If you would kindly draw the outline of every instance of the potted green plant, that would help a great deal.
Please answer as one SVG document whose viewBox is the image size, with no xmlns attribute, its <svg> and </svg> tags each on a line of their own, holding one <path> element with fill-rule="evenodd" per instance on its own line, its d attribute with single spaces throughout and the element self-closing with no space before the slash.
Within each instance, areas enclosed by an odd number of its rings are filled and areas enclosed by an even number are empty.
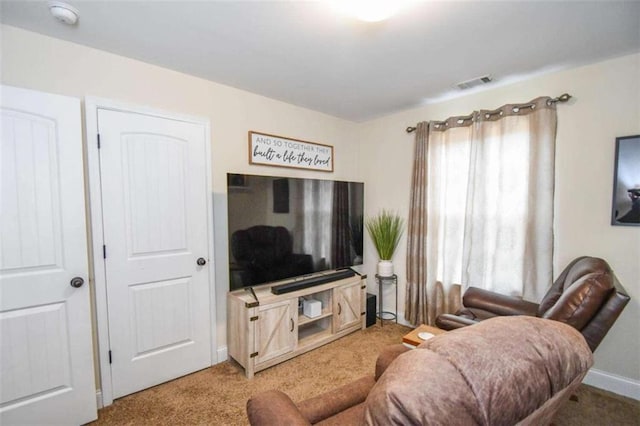
<svg viewBox="0 0 640 426">
<path fill-rule="evenodd" d="M 366 227 L 375 247 L 379 257 L 377 272 L 379 276 L 387 277 L 393 275 L 393 267 L 392 258 L 402 235 L 404 226 L 404 221 L 398 214 L 384 210 L 382 210 L 379 214 L 366 220 Z"/>
</svg>

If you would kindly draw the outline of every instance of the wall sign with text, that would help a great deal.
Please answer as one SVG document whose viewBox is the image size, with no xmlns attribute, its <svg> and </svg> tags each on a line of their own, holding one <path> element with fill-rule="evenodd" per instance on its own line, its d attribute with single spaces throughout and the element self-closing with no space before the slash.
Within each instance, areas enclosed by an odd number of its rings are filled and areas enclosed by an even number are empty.
<svg viewBox="0 0 640 426">
<path fill-rule="evenodd" d="M 267 134 L 249 131 L 249 163 L 254 164 L 307 169 L 331 172 L 333 171 L 333 147 L 331 146 L 304 141 Z"/>
</svg>

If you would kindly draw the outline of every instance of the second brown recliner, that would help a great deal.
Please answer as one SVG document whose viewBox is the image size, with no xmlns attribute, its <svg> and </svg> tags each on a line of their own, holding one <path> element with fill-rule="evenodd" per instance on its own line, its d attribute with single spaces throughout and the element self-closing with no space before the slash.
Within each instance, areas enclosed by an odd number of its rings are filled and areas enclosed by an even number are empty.
<svg viewBox="0 0 640 426">
<path fill-rule="evenodd" d="M 630 299 L 620 284 L 606 261 L 599 258 L 586 256 L 577 258 L 568 265 L 551 287 L 539 304 L 473 287 L 468 288 L 463 297 L 463 308 L 454 314 L 439 315 L 436 320 L 436 325 L 446 331 L 470 325 L 492 317 L 518 315 L 535 316 L 567 323 L 582 333 L 592 351 L 596 349 L 608 331 L 614 323 Z"/>
</svg>

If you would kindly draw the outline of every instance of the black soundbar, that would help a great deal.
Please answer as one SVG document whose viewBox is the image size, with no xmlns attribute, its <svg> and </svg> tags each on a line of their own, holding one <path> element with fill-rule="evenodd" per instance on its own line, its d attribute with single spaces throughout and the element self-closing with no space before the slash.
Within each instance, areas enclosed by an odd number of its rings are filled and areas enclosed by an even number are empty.
<svg viewBox="0 0 640 426">
<path fill-rule="evenodd" d="M 355 276 L 355 272 L 350 269 L 344 269 L 333 272 L 317 276 L 307 278 L 303 278 L 295 281 L 271 287 L 271 292 L 277 295 L 295 291 L 334 281 Z"/>
</svg>

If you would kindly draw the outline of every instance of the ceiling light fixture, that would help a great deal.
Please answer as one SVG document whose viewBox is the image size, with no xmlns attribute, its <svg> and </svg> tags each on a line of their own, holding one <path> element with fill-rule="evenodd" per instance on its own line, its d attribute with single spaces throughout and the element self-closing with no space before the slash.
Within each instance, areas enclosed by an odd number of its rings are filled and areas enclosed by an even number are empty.
<svg viewBox="0 0 640 426">
<path fill-rule="evenodd" d="M 378 22 L 389 18 L 395 14 L 406 1 L 396 0 L 337 0 L 330 2 L 333 8 L 340 13 L 354 17 L 359 20 L 367 22 Z"/>
<path fill-rule="evenodd" d="M 59 1 L 50 1 L 48 4 L 50 12 L 57 20 L 65 24 L 69 25 L 73 25 L 77 23 L 79 15 L 79 11 L 75 8 L 67 3 Z"/>
</svg>

